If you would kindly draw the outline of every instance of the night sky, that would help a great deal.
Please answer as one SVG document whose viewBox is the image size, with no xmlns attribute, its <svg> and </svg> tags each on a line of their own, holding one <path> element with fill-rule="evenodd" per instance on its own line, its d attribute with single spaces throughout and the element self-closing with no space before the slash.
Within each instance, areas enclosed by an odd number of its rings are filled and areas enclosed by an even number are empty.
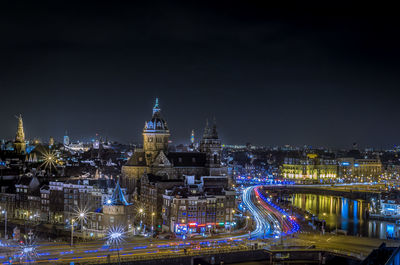
<svg viewBox="0 0 400 265">
<path fill-rule="evenodd" d="M 274 5 L 259 4 L 271 1 L 186 1 L 181 3 L 168 1 L 80 1 L 74 3 L 70 1 L 27 1 L 27 5 L 19 1 L 2 1 L 0 5 L 0 111 L 1 115 L 0 138 L 13 139 L 17 124 L 14 114 L 23 114 L 26 138 L 40 138 L 46 142 L 51 135 L 60 141 L 66 129 L 73 140 L 89 139 L 98 133 L 111 139 L 126 143 L 140 140 L 145 120 L 150 119 L 155 97 L 159 97 L 163 114 L 169 125 L 174 143 L 188 142 L 191 130 L 195 129 L 197 137 L 201 135 L 206 119 L 216 117 L 221 137 L 225 144 L 243 144 L 247 142 L 271 146 L 287 144 L 339 147 L 350 147 L 353 142 L 358 142 L 360 146 L 389 147 L 400 142 L 399 102 L 400 66 L 400 34 L 397 11 L 394 7 L 366 6 L 365 2 L 337 1 L 298 1 L 294 3 L 283 1 Z"/>
</svg>

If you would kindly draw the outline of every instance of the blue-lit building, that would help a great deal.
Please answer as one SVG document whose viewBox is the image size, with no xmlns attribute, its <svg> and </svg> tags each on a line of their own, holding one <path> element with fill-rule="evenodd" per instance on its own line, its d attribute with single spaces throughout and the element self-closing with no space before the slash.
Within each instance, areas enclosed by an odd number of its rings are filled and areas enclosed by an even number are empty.
<svg viewBox="0 0 400 265">
<path fill-rule="evenodd" d="M 382 173 L 382 164 L 379 158 L 362 158 L 346 157 L 338 158 L 338 164 L 339 168 L 338 172 L 339 174 L 339 178 L 344 182 L 361 182 L 378 181 Z"/>
</svg>

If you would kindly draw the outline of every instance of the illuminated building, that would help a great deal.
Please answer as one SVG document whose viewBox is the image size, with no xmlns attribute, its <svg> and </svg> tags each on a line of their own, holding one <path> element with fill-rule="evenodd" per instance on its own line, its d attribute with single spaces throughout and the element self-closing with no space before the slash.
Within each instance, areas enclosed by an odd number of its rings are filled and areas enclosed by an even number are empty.
<svg viewBox="0 0 400 265">
<path fill-rule="evenodd" d="M 166 189 L 171 189 L 176 186 L 181 186 L 185 183 L 180 179 L 168 179 L 164 176 L 159 176 L 151 174 L 144 174 L 141 179 L 140 194 L 138 200 L 140 203 L 146 214 L 143 221 L 149 226 L 153 225 L 156 230 L 160 230 L 156 228 L 161 227 L 161 215 L 163 199 L 163 195 Z M 154 213 L 154 215 L 151 214 Z"/>
<path fill-rule="evenodd" d="M 163 223 L 162 227 L 163 231 L 173 232 L 179 234 L 184 234 L 189 235 L 192 233 L 209 233 L 212 231 L 230 231 L 234 226 L 234 211 L 236 203 L 236 191 L 222 189 L 212 192 L 212 188 L 215 181 L 219 182 L 223 178 L 213 177 L 207 181 L 208 177 L 202 177 L 202 184 L 203 190 L 191 185 L 184 187 L 177 187 L 172 190 L 168 190 L 163 196 L 162 221 Z M 211 181 L 211 186 L 208 191 L 206 187 Z"/>
<path fill-rule="evenodd" d="M 65 134 L 63 138 L 63 142 L 64 146 L 68 146 L 70 144 L 70 140 L 68 135 L 66 131 Z"/>
<path fill-rule="evenodd" d="M 52 137 L 50 137 L 49 142 L 49 147 L 52 147 L 54 144 L 54 138 Z"/>
<path fill-rule="evenodd" d="M 293 180 L 300 183 L 303 182 L 317 183 L 324 182 L 330 182 L 336 179 L 338 174 L 338 166 L 336 160 L 324 159 L 318 158 L 317 154 L 308 154 L 306 158 L 299 159 L 291 158 L 285 158 L 284 162 L 281 167 L 281 174 L 284 179 Z"/>
<path fill-rule="evenodd" d="M 350 157 L 346 158 L 338 158 L 339 170 L 339 177 L 346 182 L 360 181 L 364 182 L 365 181 L 377 181 L 382 173 L 382 164 L 379 158 L 371 159 L 357 159 Z"/>
<path fill-rule="evenodd" d="M 20 115 L 18 118 L 18 126 L 16 135 L 14 143 L 14 151 L 20 154 L 25 154 L 26 150 L 25 134 L 24 133 L 22 116 Z"/>
<path fill-rule="evenodd" d="M 193 175 L 199 177 L 207 175 L 226 175 L 226 168 L 221 165 L 221 156 L 222 148 L 220 139 L 219 139 L 215 122 L 211 130 L 207 124 L 200 146 L 200 152 L 172 152 L 168 150 L 168 146 L 170 133 L 167 123 L 162 116 L 158 100 L 157 98 L 154 106 L 151 120 L 146 122 L 143 131 L 143 149 L 136 149 L 128 161 L 122 168 L 122 186 L 127 188 L 129 194 L 133 194 L 140 187 L 139 180 L 145 173 L 163 176 L 168 179 L 177 179 L 181 178 L 185 175 Z"/>
<path fill-rule="evenodd" d="M 118 225 L 128 226 L 133 224 L 133 204 L 128 203 L 118 181 L 115 188 L 111 198 L 107 199 L 104 204 L 102 209 L 103 217 L 102 223 L 103 228 Z"/>
<path fill-rule="evenodd" d="M 15 210 L 13 214 L 16 219 L 20 219 L 25 220 L 33 219 L 33 216 L 35 216 L 35 220 L 39 219 L 40 215 L 40 196 L 37 195 L 39 190 L 40 184 L 39 180 L 35 177 L 24 177 L 19 180 L 19 182 L 15 184 L 16 192 Z"/>
</svg>

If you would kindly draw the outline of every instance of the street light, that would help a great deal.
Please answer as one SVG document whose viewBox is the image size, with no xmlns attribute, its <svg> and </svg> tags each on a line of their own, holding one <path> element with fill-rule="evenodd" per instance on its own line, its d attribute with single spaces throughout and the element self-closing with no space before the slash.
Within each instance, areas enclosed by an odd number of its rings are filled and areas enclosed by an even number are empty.
<svg viewBox="0 0 400 265">
<path fill-rule="evenodd" d="M 5 233 L 5 237 L 3 237 L 7 240 L 8 239 L 7 228 L 7 210 L 2 210 L 2 211 L 1 213 L 5 215 L 5 228 L 4 226 Z"/>
<path fill-rule="evenodd" d="M 152 231 L 152 235 L 153 235 L 154 229 L 154 220 L 155 212 L 152 212 L 152 228 L 151 226 Z"/>
<path fill-rule="evenodd" d="M 74 210 L 74 221 L 80 221 L 80 229 L 82 238 L 84 237 L 83 234 L 83 229 L 84 221 L 85 223 L 88 216 L 88 213 L 89 211 L 87 207 L 76 207 Z"/>
<path fill-rule="evenodd" d="M 142 228 L 143 218 L 143 212 L 144 212 L 143 208 L 141 208 L 139 209 L 140 217 L 140 228 Z"/>
<path fill-rule="evenodd" d="M 285 217 L 286 219 L 286 215 L 282 215 L 281 222 L 281 229 L 282 227 L 281 236 L 281 244 L 283 247 L 283 234 L 284 232 L 283 221 Z"/>
<path fill-rule="evenodd" d="M 74 226 L 75 219 L 72 218 L 71 221 L 71 247 L 73 247 L 73 234 L 74 230 L 73 226 Z"/>
<path fill-rule="evenodd" d="M 108 229 L 106 238 L 107 238 L 106 244 L 110 246 L 113 246 L 117 248 L 118 254 L 118 264 L 120 264 L 120 259 L 119 246 L 124 242 L 125 234 L 125 229 L 121 226 L 113 226 Z"/>
<path fill-rule="evenodd" d="M 24 242 L 20 244 L 20 258 L 25 260 L 26 263 L 30 263 L 33 262 L 34 264 L 35 257 L 36 259 L 38 255 L 36 251 L 36 245 L 32 237 L 33 233 L 31 231 L 28 238 L 25 238 Z"/>
</svg>

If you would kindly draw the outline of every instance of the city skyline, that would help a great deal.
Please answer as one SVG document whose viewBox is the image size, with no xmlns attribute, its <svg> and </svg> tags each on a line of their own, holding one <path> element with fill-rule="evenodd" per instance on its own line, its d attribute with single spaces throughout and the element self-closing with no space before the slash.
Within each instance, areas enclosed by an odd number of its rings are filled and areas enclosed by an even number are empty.
<svg viewBox="0 0 400 265">
<path fill-rule="evenodd" d="M 65 136 L 68 136 L 69 141 L 74 142 L 93 142 L 95 139 L 106 140 L 123 144 L 137 144 L 141 145 L 142 138 L 142 134 L 138 132 L 138 139 L 127 142 L 120 141 L 115 139 L 111 136 L 106 134 L 103 134 L 104 130 L 99 130 L 91 135 L 85 136 L 76 136 L 76 134 L 72 134 L 67 129 L 63 135 L 51 135 L 46 138 L 38 136 L 31 136 L 26 138 L 25 141 L 39 140 L 39 142 L 44 143 L 55 140 L 60 143 L 63 143 Z M 322 149 L 320 148 L 328 148 L 332 150 L 344 150 L 359 149 L 361 150 L 365 148 L 366 150 L 372 148 L 378 151 L 381 151 L 395 149 L 397 150 L 398 146 L 396 144 L 378 147 L 369 145 L 361 145 L 357 142 L 353 142 L 347 146 L 340 146 L 318 145 L 313 146 L 309 144 L 288 144 L 288 143 L 280 145 L 276 144 L 264 145 L 266 144 L 256 144 L 249 142 L 241 142 L 239 143 L 224 143 L 224 145 L 245 145 L 250 144 L 255 146 L 271 148 L 289 146 L 295 148 Z M 177 142 L 170 140 L 171 145 L 189 145 L 195 142 L 198 142 L 202 139 L 205 127 L 212 124 L 219 125 L 214 115 L 212 119 L 206 118 L 204 125 L 196 134 L 194 129 L 190 130 L 190 135 L 184 140 Z M 14 131 L 14 136 L 7 138 L 2 138 L 3 140 L 14 141 L 16 137 Z M 15 115 L 15 118 L 21 122 L 22 115 L 20 113 L 19 116 Z M 17 133 L 18 135 L 20 128 L 18 123 Z M 158 98 L 156 98 L 157 103 L 158 105 Z"/>
<path fill-rule="evenodd" d="M 400 26 L 397 9 L 386 4 L 349 1 L 177 1 L 70 1 L 3 1 L 0 6 L 0 258 L 1 264 L 163 264 L 167 265 L 216 264 L 394 264 L 400 260 L 400 129 L 398 100 L 400 96 Z"/>
<path fill-rule="evenodd" d="M 4 100 L 0 107 L 3 123 L 0 129 L 0 137 L 10 139 L 15 135 L 15 114 L 23 114 L 28 137 L 39 137 L 44 140 L 52 136 L 59 140 L 67 129 L 73 139 L 89 138 L 97 132 L 119 142 L 139 142 L 144 121 L 148 116 L 155 97 L 160 97 L 164 115 L 171 128 L 171 139 L 176 143 L 188 142 L 193 128 L 197 136 L 201 135 L 206 118 L 216 117 L 223 142 L 227 144 L 286 145 L 304 145 L 338 147 L 349 147 L 354 142 L 367 146 L 387 148 L 399 143 L 398 134 L 400 125 L 392 119 L 400 114 L 397 105 L 399 77 L 398 27 L 393 13 L 382 8 L 349 3 L 344 10 L 339 3 L 331 5 L 314 2 L 289 5 L 232 2 L 212 4 L 206 1 L 196 4 L 188 2 L 184 5 L 161 3 L 155 7 L 145 3 L 128 5 L 118 2 L 111 6 L 101 2 L 96 5 L 52 3 L 44 8 L 39 4 L 16 5 L 8 2 L 0 12 L 5 26 L 0 29 L 3 38 L 0 54 L 0 86 Z"/>
</svg>

